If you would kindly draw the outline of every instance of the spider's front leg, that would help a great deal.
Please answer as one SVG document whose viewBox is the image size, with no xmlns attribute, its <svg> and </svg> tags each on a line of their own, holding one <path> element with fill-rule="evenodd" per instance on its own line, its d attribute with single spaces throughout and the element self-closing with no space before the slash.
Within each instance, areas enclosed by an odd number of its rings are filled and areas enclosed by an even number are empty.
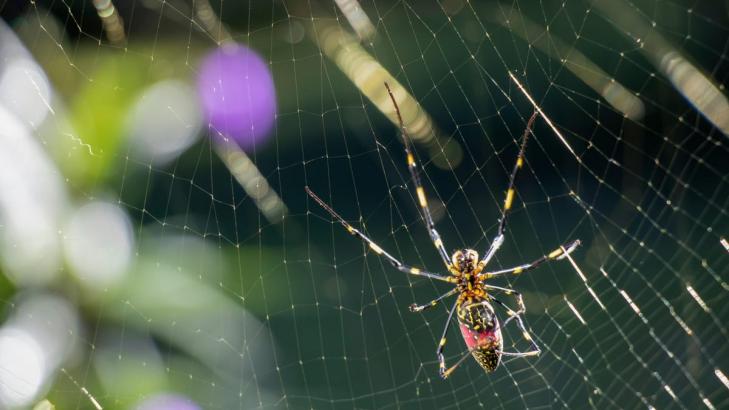
<svg viewBox="0 0 729 410">
<path fill-rule="evenodd" d="M 523 167 L 525 150 L 529 135 L 531 132 L 533 124 L 539 112 L 535 111 L 529 119 L 525 130 L 522 136 L 519 152 L 514 166 L 511 173 L 505 199 L 503 208 L 501 212 L 497 234 L 492 241 L 482 260 L 479 263 L 479 270 L 485 268 L 489 262 L 503 243 L 508 214 L 513 204 L 515 193 L 515 181 L 519 170 Z"/>
<path fill-rule="evenodd" d="M 365 242 L 375 253 L 386 258 L 391 265 L 399 270 L 399 271 L 417 276 L 422 276 L 450 283 L 454 283 L 455 278 L 447 277 L 424 271 L 418 268 L 407 265 L 397 259 L 387 252 L 367 236 L 347 222 L 327 204 L 306 186 L 305 189 L 309 196 L 313 199 L 346 229 L 349 233 Z"/>
<path fill-rule="evenodd" d="M 427 201 L 426 194 L 419 175 L 417 162 L 413 153 L 410 148 L 411 141 L 406 128 L 404 125 L 398 105 L 389 85 L 385 83 L 386 88 L 394 106 L 401 130 L 406 156 L 408 168 L 412 181 L 415 186 L 419 205 L 423 213 L 429 235 L 433 243 L 440 255 L 446 267 L 450 270 L 451 264 L 449 255 L 446 250 L 440 235 L 436 229 Z"/>
<path fill-rule="evenodd" d="M 564 245 L 563 245 L 546 255 L 529 263 L 506 269 L 490 272 L 485 272 L 479 275 L 483 281 L 484 280 L 500 275 L 511 273 L 516 275 L 535 268 L 548 261 L 553 260 L 561 260 L 574 251 L 581 243 L 579 239 Z"/>
</svg>

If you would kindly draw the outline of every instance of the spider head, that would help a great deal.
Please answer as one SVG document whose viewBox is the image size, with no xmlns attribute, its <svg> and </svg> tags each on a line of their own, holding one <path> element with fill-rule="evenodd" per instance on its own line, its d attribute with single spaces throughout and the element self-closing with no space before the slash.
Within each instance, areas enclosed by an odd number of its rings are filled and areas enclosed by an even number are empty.
<svg viewBox="0 0 729 410">
<path fill-rule="evenodd" d="M 470 272 L 474 270 L 478 262 L 478 254 L 475 250 L 469 249 L 458 250 L 452 254 L 452 263 L 455 268 L 460 272 Z"/>
</svg>

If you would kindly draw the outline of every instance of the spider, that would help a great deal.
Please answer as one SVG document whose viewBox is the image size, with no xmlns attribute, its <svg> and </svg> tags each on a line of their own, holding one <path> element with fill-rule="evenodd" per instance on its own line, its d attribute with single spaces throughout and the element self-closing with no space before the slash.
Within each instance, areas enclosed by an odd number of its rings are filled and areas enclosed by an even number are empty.
<svg viewBox="0 0 729 410">
<path fill-rule="evenodd" d="M 518 171 L 523 167 L 526 144 L 538 112 L 531 115 L 521 139 L 520 149 L 510 177 L 496 235 L 482 258 L 472 249 L 459 249 L 449 256 L 432 218 L 418 170 L 418 165 L 410 147 L 411 141 L 403 122 L 399 108 L 389 85 L 384 83 L 396 112 L 401 130 L 408 167 L 428 232 L 450 275 L 445 276 L 429 272 L 402 263 L 360 231 L 351 225 L 306 186 L 305 191 L 351 234 L 367 243 L 370 249 L 387 260 L 399 271 L 452 284 L 454 288 L 428 303 L 421 305 L 412 304 L 408 309 L 412 312 L 419 312 L 435 306 L 452 295 L 459 295 L 450 310 L 436 353 L 439 364 L 439 374 L 444 380 L 471 354 L 479 365 L 488 373 L 496 370 L 503 356 L 520 357 L 537 356 L 542 352 L 522 322 L 522 316 L 526 311 L 521 293 L 509 288 L 485 284 L 486 280 L 505 274 L 519 274 L 537 267 L 547 261 L 563 259 L 580 245 L 580 241 L 576 240 L 562 246 L 530 263 L 523 264 L 510 268 L 491 271 L 484 270 L 503 243 L 507 217 L 512 206 L 515 193 L 514 184 Z M 457 315 L 460 331 L 468 349 L 455 364 L 447 368 L 443 354 L 446 343 L 446 338 L 454 313 Z M 531 350 L 524 352 L 504 352 L 501 329 L 514 319 L 522 333 L 523 338 L 531 344 Z M 516 311 L 492 295 L 495 291 L 515 296 L 518 306 Z M 501 325 L 495 312 L 494 305 L 502 307 L 508 313 L 508 318 Z"/>
</svg>

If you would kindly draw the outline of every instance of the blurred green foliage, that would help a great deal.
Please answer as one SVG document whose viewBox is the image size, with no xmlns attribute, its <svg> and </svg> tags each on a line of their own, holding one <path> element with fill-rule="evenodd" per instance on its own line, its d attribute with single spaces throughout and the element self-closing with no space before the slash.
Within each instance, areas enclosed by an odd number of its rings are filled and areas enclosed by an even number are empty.
<svg viewBox="0 0 729 410">
<path fill-rule="evenodd" d="M 56 156 L 63 171 L 77 188 L 84 190 L 90 189 L 106 179 L 111 172 L 117 172 L 114 165 L 119 162 L 119 151 L 124 145 L 125 123 L 130 106 L 136 99 L 145 84 L 145 71 L 141 59 L 128 56 L 104 55 L 97 69 L 88 74 L 92 80 L 81 83 L 81 87 L 75 90 L 71 100 L 70 113 L 70 124 L 78 135 L 68 143 L 78 143 L 76 147 L 63 146 L 57 147 Z"/>
</svg>

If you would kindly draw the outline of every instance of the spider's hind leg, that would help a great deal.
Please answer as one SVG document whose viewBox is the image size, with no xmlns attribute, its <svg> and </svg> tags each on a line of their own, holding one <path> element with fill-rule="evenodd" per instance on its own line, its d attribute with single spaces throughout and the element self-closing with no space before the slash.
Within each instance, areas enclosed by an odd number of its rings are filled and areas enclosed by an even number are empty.
<svg viewBox="0 0 729 410">
<path fill-rule="evenodd" d="M 516 312 L 506 307 L 509 316 L 502 325 L 503 328 L 514 318 L 523 314 L 527 311 L 523 301 L 523 297 L 521 293 L 512 289 L 508 288 L 484 284 L 483 286 L 487 289 L 493 290 L 500 291 L 507 295 L 511 296 L 515 296 L 519 308 Z M 506 306 L 503 303 L 495 299 L 494 299 L 498 304 L 499 302 L 502 306 Z"/>
<path fill-rule="evenodd" d="M 446 337 L 449 327 L 451 321 L 454 313 L 458 306 L 458 299 L 454 304 L 449 313 L 436 353 L 439 363 L 439 373 L 442 379 L 447 378 L 450 372 L 453 368 L 446 370 L 445 358 L 443 354 L 444 349 L 446 344 Z"/>
<path fill-rule="evenodd" d="M 534 340 L 533 338 L 526 328 L 520 315 L 524 313 L 523 304 L 521 301 L 521 294 L 518 294 L 518 298 L 520 306 L 519 311 L 515 311 L 506 304 L 495 298 L 491 297 L 491 299 L 504 308 L 509 313 L 509 318 L 503 323 L 502 328 L 505 327 L 510 320 L 515 318 L 524 338 L 531 344 L 531 350 L 526 352 L 505 352 L 501 351 L 500 353 L 506 356 L 518 357 L 537 356 L 541 353 L 541 350 Z"/>
</svg>

